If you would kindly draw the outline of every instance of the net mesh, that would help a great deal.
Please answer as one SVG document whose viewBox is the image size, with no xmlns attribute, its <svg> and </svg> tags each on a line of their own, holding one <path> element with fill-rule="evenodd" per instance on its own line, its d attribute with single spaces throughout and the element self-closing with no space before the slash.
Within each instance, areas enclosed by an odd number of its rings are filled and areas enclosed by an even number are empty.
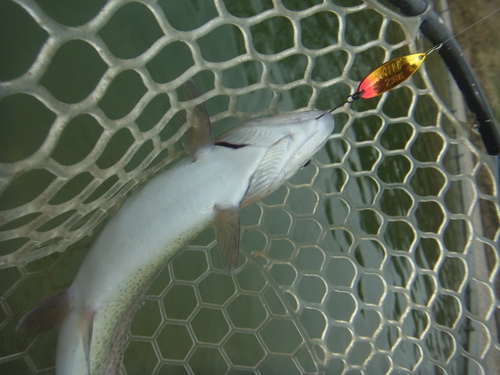
<svg viewBox="0 0 500 375">
<path fill-rule="evenodd" d="M 152 286 L 132 323 L 123 366 L 127 374 L 165 373 L 388 374 L 492 373 L 499 364 L 498 314 L 499 224 L 498 180 L 493 160 L 470 140 L 473 134 L 456 119 L 451 85 L 439 60 L 429 58 L 413 79 L 380 98 L 356 102 L 335 112 L 336 131 L 311 163 L 271 196 L 242 210 L 242 258 L 233 274 L 224 273 L 212 230 L 205 232 L 170 262 Z M 0 2 L 0 22 L 3 26 L 0 95 L 0 176 L 1 180 L 0 213 L 0 325 L 1 332 L 0 371 L 4 373 L 53 373 L 56 333 L 27 337 L 14 333 L 18 317 L 42 299 L 68 287 L 94 235 L 133 190 L 183 153 L 181 138 L 189 125 L 184 123 L 184 112 L 195 104 L 182 98 L 182 85 L 192 77 L 204 93 L 197 101 L 206 103 L 217 135 L 246 119 L 295 110 L 330 109 L 354 92 L 360 79 L 380 63 L 392 57 L 423 50 L 416 37 L 419 19 L 404 19 L 377 1 L 266 1 L 76 0 L 57 5 L 47 0 L 17 0 Z"/>
</svg>

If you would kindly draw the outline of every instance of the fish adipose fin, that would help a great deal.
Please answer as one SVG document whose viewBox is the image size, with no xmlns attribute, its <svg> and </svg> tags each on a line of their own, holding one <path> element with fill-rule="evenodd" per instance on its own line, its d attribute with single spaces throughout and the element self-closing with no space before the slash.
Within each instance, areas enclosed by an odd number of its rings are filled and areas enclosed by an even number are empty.
<svg viewBox="0 0 500 375">
<path fill-rule="evenodd" d="M 17 331 L 32 334 L 39 334 L 53 328 L 63 320 L 69 311 L 69 292 L 66 290 L 58 294 L 45 300 L 28 312 L 18 323 L 16 329 Z"/>
<path fill-rule="evenodd" d="M 208 113 L 204 104 L 198 104 L 187 116 L 187 120 L 191 125 L 184 135 L 184 144 L 189 153 L 196 159 L 196 155 L 200 150 L 211 149 L 214 145 L 214 141 L 211 124 Z M 199 91 L 193 82 L 190 80 L 185 83 L 185 94 L 187 99 L 190 100 L 194 99 L 200 95 Z"/>
<path fill-rule="evenodd" d="M 231 272 L 236 267 L 240 241 L 240 220 L 239 207 L 232 207 L 228 208 L 217 208 L 216 218 L 215 219 L 214 224 L 217 240 L 221 255 L 223 265 L 226 271 Z"/>
</svg>

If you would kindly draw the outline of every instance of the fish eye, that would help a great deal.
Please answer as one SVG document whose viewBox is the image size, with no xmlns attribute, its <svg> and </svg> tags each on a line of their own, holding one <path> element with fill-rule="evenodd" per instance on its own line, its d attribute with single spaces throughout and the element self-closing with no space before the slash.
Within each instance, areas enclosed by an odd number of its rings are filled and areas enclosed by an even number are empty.
<svg viewBox="0 0 500 375">
<path fill-rule="evenodd" d="M 311 162 L 311 159 L 310 159 L 304 163 L 302 167 L 303 168 L 307 167 Z"/>
</svg>

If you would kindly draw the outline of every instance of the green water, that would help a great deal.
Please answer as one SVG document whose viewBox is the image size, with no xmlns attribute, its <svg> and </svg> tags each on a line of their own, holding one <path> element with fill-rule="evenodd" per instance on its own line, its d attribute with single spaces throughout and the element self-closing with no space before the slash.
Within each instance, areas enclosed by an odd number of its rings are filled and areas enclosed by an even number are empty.
<svg viewBox="0 0 500 375">
<path fill-rule="evenodd" d="M 431 323 L 453 330 L 466 303 L 438 292 L 439 287 L 461 294 L 465 287 L 470 236 L 467 219 L 446 220 L 447 211 L 467 216 L 470 204 L 470 180 L 457 178 L 447 185 L 447 172 L 460 176 L 455 148 L 443 148 L 450 140 L 439 128 L 438 104 L 431 94 L 416 95 L 405 86 L 381 98 L 356 102 L 344 113 L 335 113 L 336 127 L 332 139 L 317 155 L 313 164 L 297 173 L 287 186 L 242 211 L 242 253 L 237 274 L 224 275 L 212 230 L 208 230 L 172 261 L 155 282 L 131 326 L 132 339 L 126 350 L 125 365 L 128 374 L 159 373 L 185 373 L 187 367 L 196 373 L 252 373 L 257 368 L 263 373 L 299 373 L 297 365 L 304 371 L 337 374 L 351 366 L 366 369 L 367 373 L 384 373 L 391 367 L 388 356 L 369 353 L 391 351 L 393 364 L 411 372 L 424 357 L 444 363 L 450 360 L 457 335 L 441 329 L 428 333 Z M 312 69 L 307 71 L 309 56 L 298 52 L 280 60 L 268 62 L 265 58 L 294 46 L 293 26 L 287 17 L 274 17 L 249 27 L 253 46 L 263 59 L 244 61 L 229 69 L 201 71 L 193 78 L 203 93 L 220 85 L 235 90 L 265 81 L 267 87 L 237 95 L 234 104 L 227 93 L 219 93 L 206 103 L 211 116 L 233 109 L 243 117 L 266 111 L 275 112 L 314 107 L 327 110 L 341 102 L 353 91 L 344 79 L 315 93 L 309 85 L 341 77 L 350 55 L 342 49 L 313 57 Z M 13 333 L 18 318 L 44 296 L 63 289 L 71 282 L 87 249 L 85 240 L 62 255 L 54 254 L 21 267 L 1 270 L 0 289 L 2 293 L 0 373 L 52 372 L 56 335 L 52 333 L 34 339 Z M 147 73 L 156 84 L 168 84 L 197 64 L 192 52 L 184 41 L 172 41 L 145 63 L 140 71 L 129 69 L 119 74 L 96 104 L 110 121 L 126 116 L 148 91 L 143 75 Z M 55 54 L 38 84 L 62 103 L 75 104 L 89 96 L 108 68 L 108 64 L 87 40 L 68 40 Z M 10 164 L 34 154 L 50 131 L 56 116 L 41 100 L 27 94 L 14 94 L 0 99 L 0 161 Z M 370 8 L 341 16 L 330 11 L 301 18 L 301 43 L 312 52 L 343 41 L 353 49 L 377 39 L 385 16 Z M 145 52 L 163 33 L 148 7 L 140 3 L 129 3 L 116 12 L 97 33 L 111 55 L 121 59 L 133 59 Z M 1 27 L 17 38 L 2 37 L 1 49 L 11 53 L 1 66 L 2 80 L 11 80 L 26 72 L 48 35 L 18 4 L 3 3 L 0 11 L 9 22 Z M 67 123 L 50 158 L 65 166 L 75 165 L 92 155 L 96 142 L 112 127 L 83 112 Z M 245 55 L 245 38 L 237 26 L 225 23 L 197 40 L 200 56 L 212 64 Z M 158 5 L 172 27 L 183 32 L 196 29 L 217 18 L 217 8 L 207 1 L 159 1 Z M 0 198 L 0 210 L 15 208 L 38 196 L 55 176 L 46 170 L 34 168 L 17 177 Z M 41 0 L 37 3 L 53 20 L 70 27 L 87 23 L 106 2 L 102 1 L 71 1 L 63 6 Z M 115 165 L 134 142 L 134 137 L 127 128 L 115 132 L 95 162 L 102 170 Z M 374 44 L 355 53 L 346 79 L 356 82 L 385 59 L 384 49 Z M 147 134 L 172 106 L 168 94 L 160 94 L 150 100 L 136 121 L 139 133 Z M 61 205 L 76 197 L 95 177 L 81 170 L 46 204 Z M 272 8 L 272 1 L 223 1 L 229 12 L 242 20 Z M 389 21 L 385 41 L 393 46 L 407 38 L 400 23 Z M 152 150 L 151 140 L 144 142 L 124 171 L 133 170 Z M 178 131 L 180 119 L 172 118 L 158 135 L 163 142 Z M 84 203 L 92 202 L 115 184 L 118 176 L 110 176 Z M 237 124 L 241 119 L 232 116 L 213 124 L 216 135 Z M 283 1 L 284 8 L 296 12 L 321 2 Z M 7 254 L 22 245 L 23 238 L 1 242 L 0 254 Z M 71 209 L 36 231 L 48 231 L 75 214 Z M 27 224 L 39 214 L 31 211 L 14 223 L 5 224 L 0 231 Z M 299 80 L 304 82 L 274 97 L 274 87 Z M 354 8 L 363 2 L 333 1 L 337 5 Z M 426 363 L 418 369 L 423 374 L 438 371 Z M 19 354 L 26 350 L 34 362 L 28 365 Z M 416 86 L 425 89 L 425 83 L 417 75 Z M 395 55 L 410 52 L 404 46 Z M 442 257 L 445 250 L 457 256 Z M 412 339 L 398 344 L 403 335 Z M 170 360 L 158 365 L 157 357 Z M 160 311 L 169 319 L 164 323 Z"/>
</svg>

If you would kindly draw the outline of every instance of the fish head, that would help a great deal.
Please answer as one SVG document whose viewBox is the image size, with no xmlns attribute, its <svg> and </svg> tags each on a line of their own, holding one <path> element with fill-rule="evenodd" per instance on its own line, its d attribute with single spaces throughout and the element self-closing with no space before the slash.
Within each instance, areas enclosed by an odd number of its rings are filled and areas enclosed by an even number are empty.
<svg viewBox="0 0 500 375">
<path fill-rule="evenodd" d="M 319 111 L 307 111 L 299 113 L 288 114 L 249 121 L 233 129 L 217 138 L 215 144 L 237 148 L 241 147 L 252 146 L 265 149 L 264 156 L 253 174 L 246 194 L 240 206 L 247 205 L 260 199 L 274 191 L 303 166 L 321 149 L 328 139 L 334 128 L 334 122 L 332 114 Z"/>
</svg>

